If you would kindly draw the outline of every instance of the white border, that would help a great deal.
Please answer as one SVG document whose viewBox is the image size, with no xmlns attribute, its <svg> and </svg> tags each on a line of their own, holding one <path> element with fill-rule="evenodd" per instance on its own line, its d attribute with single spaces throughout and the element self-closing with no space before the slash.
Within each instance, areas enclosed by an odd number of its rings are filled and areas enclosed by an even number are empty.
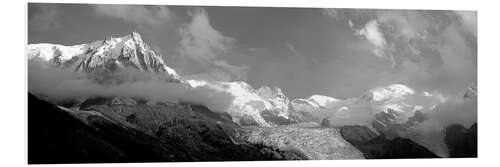
<svg viewBox="0 0 500 167">
<path fill-rule="evenodd" d="M 96 164 L 95 166 L 211 166 L 274 166 L 278 167 L 301 166 L 402 166 L 490 166 L 498 163 L 499 141 L 499 110 L 497 105 L 499 98 L 498 82 L 499 52 L 498 32 L 499 28 L 498 21 L 500 15 L 497 11 L 500 6 L 493 1 L 439 0 L 416 0 L 412 1 L 390 0 L 344 0 L 340 1 L 326 0 L 281 0 L 186 0 L 92 0 L 38 0 L 33 2 L 95 3 L 134 4 L 200 5 L 205 6 L 257 6 L 280 7 L 321 7 L 344 8 L 374 8 L 397 9 L 435 9 L 458 10 L 477 10 L 479 18 L 478 28 L 479 36 L 478 46 L 479 46 L 478 73 L 479 105 L 478 109 L 479 115 L 479 159 L 444 159 L 422 160 L 347 160 L 325 161 L 289 161 L 267 162 L 215 162 L 187 163 L 148 163 L 116 164 Z M 25 45 L 27 41 L 27 27 L 26 0 L 22 1 L 16 1 L 2 2 L 2 11 L 1 45 L 0 71 L 2 75 L 0 97 L 1 106 L 0 129 L 0 166 L 25 166 L 27 161 L 26 156 L 26 99 L 27 77 L 25 55 Z M 79 165 L 57 165 L 61 166 L 81 166 Z"/>
</svg>

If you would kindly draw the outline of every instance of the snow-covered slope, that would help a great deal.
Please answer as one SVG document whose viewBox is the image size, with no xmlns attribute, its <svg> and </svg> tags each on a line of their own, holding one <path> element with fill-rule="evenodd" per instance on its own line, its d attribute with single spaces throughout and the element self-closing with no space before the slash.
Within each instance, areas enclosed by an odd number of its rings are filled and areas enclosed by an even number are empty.
<svg viewBox="0 0 500 167">
<path fill-rule="evenodd" d="M 383 87 L 379 87 L 372 89 L 368 91 L 359 98 L 362 99 L 368 102 L 377 103 L 381 103 L 385 102 L 396 101 L 404 99 L 406 96 L 410 95 L 415 94 L 415 91 L 405 85 L 401 84 L 394 84 L 387 86 Z"/>
<path fill-rule="evenodd" d="M 289 100 L 283 93 L 279 87 L 271 88 L 264 86 L 257 90 L 253 89 L 250 85 L 244 82 L 213 82 L 198 80 L 188 80 L 185 82 L 193 88 L 203 87 L 204 88 L 227 93 L 234 97 L 227 111 L 233 118 L 233 120 L 241 125 L 249 125 L 270 126 L 274 125 L 273 123 L 265 120 L 262 115 L 262 112 L 267 111 L 272 111 L 278 116 L 288 119 L 288 106 Z"/>
<path fill-rule="evenodd" d="M 44 61 L 51 65 L 71 70 L 77 72 L 95 73 L 100 72 L 110 72 L 129 67 L 143 71 L 165 74 L 173 81 L 180 81 L 181 77 L 177 74 L 175 70 L 167 66 L 164 62 L 161 55 L 153 50 L 150 46 L 143 41 L 140 34 L 136 32 L 132 32 L 131 34 L 117 38 L 109 37 L 104 40 L 97 41 L 85 44 L 67 46 L 56 44 L 46 44 L 48 43 L 32 44 L 28 44 L 28 57 L 30 61 L 35 59 Z"/>
<path fill-rule="evenodd" d="M 321 95 L 313 95 L 306 99 L 296 99 L 292 100 L 291 104 L 293 108 L 297 111 L 316 112 L 320 110 L 325 109 L 330 110 L 328 109 L 333 109 L 338 106 L 338 104 L 343 100 L 335 99 L 337 98 Z"/>
</svg>

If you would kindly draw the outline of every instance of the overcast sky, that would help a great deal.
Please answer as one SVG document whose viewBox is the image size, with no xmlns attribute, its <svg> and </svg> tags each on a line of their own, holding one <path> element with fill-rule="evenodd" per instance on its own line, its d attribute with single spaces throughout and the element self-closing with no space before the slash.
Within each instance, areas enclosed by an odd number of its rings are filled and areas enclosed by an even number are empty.
<svg viewBox="0 0 500 167">
<path fill-rule="evenodd" d="M 314 94 L 320 94 L 340 98 L 356 97 L 368 89 L 393 83 L 403 83 L 415 89 L 455 93 L 464 89 L 477 79 L 477 13 L 473 11 L 440 11 L 341 9 L 295 8 L 202 7 L 171 6 L 90 5 L 45 4 L 28 4 L 28 43 L 54 43 L 66 45 L 81 44 L 103 39 L 109 36 L 117 37 L 124 36 L 135 30 L 140 33 L 145 41 L 161 52 L 168 66 L 172 67 L 185 77 L 190 78 L 224 81 L 235 81 L 242 80 L 257 88 L 264 85 L 281 87 L 289 98 L 307 97 Z"/>
</svg>

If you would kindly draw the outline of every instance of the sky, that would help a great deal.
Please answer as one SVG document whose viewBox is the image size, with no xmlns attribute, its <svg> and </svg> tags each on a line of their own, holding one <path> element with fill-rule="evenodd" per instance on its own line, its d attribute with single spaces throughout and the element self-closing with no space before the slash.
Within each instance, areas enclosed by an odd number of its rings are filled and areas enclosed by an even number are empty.
<svg viewBox="0 0 500 167">
<path fill-rule="evenodd" d="M 179 6 L 67 4 L 43 4 L 29 3 L 28 8 L 28 43 L 54 43 L 66 45 L 74 45 L 104 39 L 109 36 L 116 37 L 124 36 L 134 31 L 139 32 L 147 43 L 161 53 L 167 65 L 175 69 L 185 78 L 221 81 L 245 81 L 256 89 L 263 85 L 280 87 L 289 98 L 302 98 L 317 94 L 341 98 L 357 97 L 369 89 L 395 83 L 403 83 L 417 90 L 436 91 L 449 94 L 458 93 L 477 80 L 477 11 L 445 11 L 366 9 L 338 9 L 300 8 Z"/>
</svg>

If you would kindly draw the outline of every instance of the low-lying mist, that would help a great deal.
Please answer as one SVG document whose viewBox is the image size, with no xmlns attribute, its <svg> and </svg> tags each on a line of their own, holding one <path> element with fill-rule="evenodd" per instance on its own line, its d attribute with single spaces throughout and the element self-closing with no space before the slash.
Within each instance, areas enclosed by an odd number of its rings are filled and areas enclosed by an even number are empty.
<svg viewBox="0 0 500 167">
<path fill-rule="evenodd" d="M 194 88 L 191 88 L 184 84 L 178 83 L 167 82 L 168 77 L 164 75 L 145 72 L 133 69 L 124 69 L 111 73 L 107 73 L 106 77 L 86 74 L 78 72 L 73 72 L 62 68 L 54 67 L 41 60 L 29 60 L 28 65 L 28 91 L 32 93 L 40 95 L 48 99 L 59 101 L 74 99 L 84 99 L 92 97 L 135 97 L 144 98 L 150 101 L 168 101 L 175 102 L 182 101 L 205 105 L 212 110 L 221 112 L 226 110 L 234 97 L 226 92 L 222 92 L 202 86 Z"/>
</svg>

